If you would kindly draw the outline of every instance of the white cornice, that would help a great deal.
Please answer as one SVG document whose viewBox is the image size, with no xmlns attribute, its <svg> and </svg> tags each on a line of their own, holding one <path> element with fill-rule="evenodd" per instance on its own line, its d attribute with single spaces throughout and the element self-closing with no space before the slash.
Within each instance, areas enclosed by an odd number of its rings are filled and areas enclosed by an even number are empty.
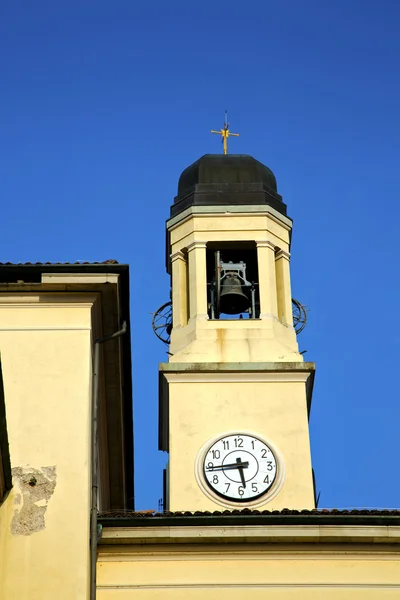
<svg viewBox="0 0 400 600">
<path fill-rule="evenodd" d="M 224 215 L 231 216 L 237 214 L 241 216 L 267 216 L 290 232 L 292 228 L 292 220 L 277 211 L 270 206 L 261 207 L 258 205 L 251 206 L 247 205 L 229 205 L 227 206 L 192 206 L 176 216 L 169 219 L 166 224 L 168 230 L 171 231 L 184 223 L 194 217 L 207 218 Z"/>
<path fill-rule="evenodd" d="M 282 372 L 293 373 L 311 373 L 315 371 L 315 364 L 311 362 L 281 362 L 233 362 L 219 363 L 211 362 L 207 363 L 201 362 L 169 363 L 160 363 L 159 368 L 160 372 L 167 373 L 230 373 L 247 373 L 278 373 Z"/>
<path fill-rule="evenodd" d="M 50 273 L 46 272 L 41 274 L 41 284 L 69 284 L 73 283 L 84 284 L 99 284 L 108 283 L 117 284 L 119 279 L 119 274 L 105 272 L 101 273 Z"/>
<path fill-rule="evenodd" d="M 26 308 L 27 304 L 31 308 L 39 309 L 60 308 L 90 308 L 96 303 L 99 297 L 99 293 L 95 292 L 84 293 L 68 292 L 63 291 L 58 293 L 53 291 L 51 292 L 28 292 L 25 294 L 20 292 L 12 293 L 5 293 L 0 294 L 0 309 L 17 308 Z"/>
<path fill-rule="evenodd" d="M 255 525 L 237 526 L 219 526 L 182 526 L 110 527 L 104 527 L 100 544 L 141 544 L 208 543 L 234 542 L 239 543 L 264 543 L 269 542 L 285 544 L 296 544 L 313 542 L 335 544 L 343 543 L 362 544 L 400 544 L 400 526 L 376 526 L 318 525 L 259 526 Z"/>
<path fill-rule="evenodd" d="M 187 372 L 179 373 L 164 373 L 166 380 L 170 383 L 242 383 L 265 382 L 290 382 L 295 383 L 299 382 L 304 383 L 307 381 L 310 374 L 306 372 L 292 372 L 283 371 L 279 372 L 239 372 L 235 373 L 231 372 L 209 373 L 200 372 L 196 373 Z"/>
</svg>

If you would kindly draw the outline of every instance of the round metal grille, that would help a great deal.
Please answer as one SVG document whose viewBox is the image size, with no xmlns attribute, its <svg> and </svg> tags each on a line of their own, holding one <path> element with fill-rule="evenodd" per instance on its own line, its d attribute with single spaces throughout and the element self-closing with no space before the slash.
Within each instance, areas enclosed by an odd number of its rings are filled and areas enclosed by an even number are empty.
<svg viewBox="0 0 400 600">
<path fill-rule="evenodd" d="M 297 335 L 305 328 L 307 321 L 307 311 L 306 307 L 301 304 L 298 300 L 292 298 L 293 321 L 293 325 Z"/>
<path fill-rule="evenodd" d="M 153 315 L 152 324 L 153 330 L 156 335 L 160 340 L 166 344 L 170 344 L 170 336 L 172 328 L 172 302 L 170 301 L 161 306 Z"/>
</svg>

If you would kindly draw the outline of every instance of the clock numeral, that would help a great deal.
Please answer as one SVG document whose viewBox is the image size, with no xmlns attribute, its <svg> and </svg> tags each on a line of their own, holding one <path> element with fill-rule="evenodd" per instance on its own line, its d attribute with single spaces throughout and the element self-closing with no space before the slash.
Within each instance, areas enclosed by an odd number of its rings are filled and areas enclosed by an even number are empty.
<svg viewBox="0 0 400 600">
<path fill-rule="evenodd" d="M 230 483 L 225 483 L 226 487 L 226 491 L 227 493 L 230 487 Z"/>
<path fill-rule="evenodd" d="M 214 466 L 213 463 L 214 462 L 208 462 L 207 467 L 207 469 L 212 470 Z"/>
<path fill-rule="evenodd" d="M 217 475 L 214 475 L 213 478 L 213 482 L 214 484 L 218 484 L 219 480 Z"/>
<path fill-rule="evenodd" d="M 269 484 L 270 482 L 269 475 L 267 474 L 264 480 L 264 484 L 265 483 Z"/>
<path fill-rule="evenodd" d="M 262 458 L 267 458 L 267 454 L 268 450 L 266 449 L 261 449 Z"/>
<path fill-rule="evenodd" d="M 256 484 L 254 482 L 252 485 L 252 492 L 257 493 L 258 493 L 258 489 Z"/>
<path fill-rule="evenodd" d="M 238 489 L 238 494 L 239 496 L 243 496 L 244 494 L 244 488 L 241 486 L 239 486 Z"/>
<path fill-rule="evenodd" d="M 252 447 L 253 451 L 255 447 L 255 440 L 253 440 L 251 441 Z"/>
<path fill-rule="evenodd" d="M 225 440 L 223 440 L 223 444 L 224 450 L 229 450 L 229 441 Z"/>
<path fill-rule="evenodd" d="M 268 471 L 272 471 L 273 470 L 272 461 L 267 461 L 267 469 Z"/>
<path fill-rule="evenodd" d="M 219 459 L 220 457 L 220 451 L 218 450 L 212 450 L 213 459 Z"/>
<path fill-rule="evenodd" d="M 234 438 L 235 446 L 236 448 L 240 448 L 243 447 L 243 438 L 239 437 L 235 437 L 237 438 Z"/>
</svg>

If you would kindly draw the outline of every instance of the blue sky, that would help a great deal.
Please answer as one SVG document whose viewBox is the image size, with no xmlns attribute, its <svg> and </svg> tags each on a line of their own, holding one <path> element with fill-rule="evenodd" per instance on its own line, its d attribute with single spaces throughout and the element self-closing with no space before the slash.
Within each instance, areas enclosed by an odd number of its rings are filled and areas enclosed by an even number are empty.
<svg viewBox="0 0 400 600">
<path fill-rule="evenodd" d="M 163 344 L 152 334 L 150 313 L 169 298 L 169 282 L 165 272 L 164 229 L 181 170 L 205 153 L 221 152 L 221 142 L 208 131 L 222 126 L 224 109 L 228 108 L 232 130 L 241 134 L 230 142 L 231 152 L 249 153 L 272 168 L 294 224 L 292 252 L 292 294 L 310 308 L 308 326 L 298 339 L 307 359 L 318 364 L 311 420 L 312 455 L 322 507 L 368 506 L 389 507 L 399 506 L 400 484 L 396 469 L 399 452 L 399 346 L 397 305 L 400 289 L 397 253 L 400 181 L 399 177 L 400 123 L 399 36 L 400 4 L 394 0 L 305 0 L 201 2 L 70 1 L 16 0 L 0 8 L 0 160 L 2 223 L 0 243 L 0 261 L 93 261 L 113 258 L 131 264 L 131 305 L 136 455 L 136 507 L 154 509 L 161 494 L 161 471 L 166 457 L 157 451 L 157 364 L 167 358 Z"/>
</svg>

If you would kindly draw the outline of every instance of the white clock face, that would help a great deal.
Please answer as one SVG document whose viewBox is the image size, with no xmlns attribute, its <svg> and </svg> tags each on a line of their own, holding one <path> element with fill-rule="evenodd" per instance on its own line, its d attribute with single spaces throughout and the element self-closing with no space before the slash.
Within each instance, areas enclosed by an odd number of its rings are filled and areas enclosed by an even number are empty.
<svg viewBox="0 0 400 600">
<path fill-rule="evenodd" d="M 257 499 L 268 491 L 274 483 L 277 473 L 277 461 L 272 451 L 265 442 L 252 435 L 238 433 L 222 437 L 213 443 L 206 452 L 203 465 L 203 473 L 208 486 L 218 495 L 231 501 L 242 502 L 247 502 Z"/>
</svg>

